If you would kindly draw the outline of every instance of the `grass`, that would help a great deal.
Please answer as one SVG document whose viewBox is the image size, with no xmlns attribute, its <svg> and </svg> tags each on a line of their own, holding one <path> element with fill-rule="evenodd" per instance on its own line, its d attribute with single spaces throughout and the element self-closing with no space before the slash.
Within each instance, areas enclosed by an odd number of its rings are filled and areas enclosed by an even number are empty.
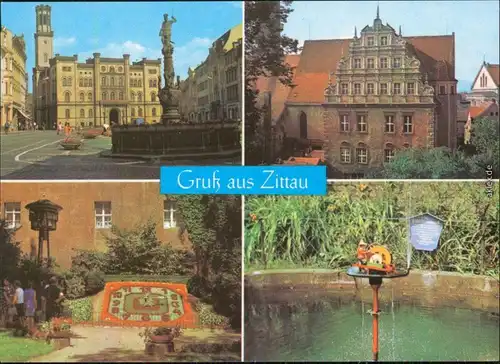
<svg viewBox="0 0 500 364">
<path fill-rule="evenodd" d="M 498 199 L 498 184 L 494 185 L 493 196 L 488 197 L 484 183 L 472 182 L 448 183 L 407 183 L 381 182 L 365 184 L 354 183 L 334 184 L 325 197 L 311 196 L 290 197 L 284 196 L 249 197 L 246 204 L 245 255 L 245 266 L 247 270 L 286 268 L 317 268 L 344 269 L 352 264 L 356 257 L 356 246 L 360 239 L 387 246 L 392 253 L 397 266 L 406 267 L 408 240 L 408 217 L 424 213 L 429 213 L 445 220 L 437 251 L 431 253 L 412 250 L 411 265 L 413 269 L 434 270 L 487 275 L 495 277 L 499 276 Z"/>
<path fill-rule="evenodd" d="M 38 341 L 30 339 L 24 338 L 12 337 L 9 332 L 0 332 L 0 362 L 25 362 L 29 359 L 47 354 L 53 351 L 52 346 L 43 341 Z"/>
</svg>

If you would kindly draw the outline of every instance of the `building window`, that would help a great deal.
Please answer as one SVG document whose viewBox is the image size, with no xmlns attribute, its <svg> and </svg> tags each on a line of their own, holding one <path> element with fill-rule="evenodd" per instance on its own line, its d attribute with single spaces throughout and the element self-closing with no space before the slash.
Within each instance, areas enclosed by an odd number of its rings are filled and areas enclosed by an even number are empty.
<svg viewBox="0 0 500 364">
<path fill-rule="evenodd" d="M 411 82 L 409 83 L 407 83 L 407 94 L 410 95 L 414 95 L 415 93 L 415 84 Z"/>
<path fill-rule="evenodd" d="M 387 83 L 384 83 L 380 84 L 380 94 L 385 95 L 387 95 Z"/>
<path fill-rule="evenodd" d="M 119 94 L 119 100 L 124 100 L 124 94 L 125 93 L 121 92 Z"/>
<path fill-rule="evenodd" d="M 138 102 L 142 102 L 142 94 L 140 91 L 137 96 Z"/>
<path fill-rule="evenodd" d="M 386 37 L 388 36 L 382 36 L 380 40 L 381 40 L 381 45 L 383 46 L 387 45 L 388 38 Z"/>
<path fill-rule="evenodd" d="M 62 86 L 67 86 L 67 79 L 66 78 L 62 78 Z"/>
<path fill-rule="evenodd" d="M 141 117 L 143 116 L 143 112 L 142 108 L 139 107 L 138 110 L 138 116 Z"/>
<path fill-rule="evenodd" d="M 393 86 L 393 94 L 396 95 L 400 95 L 401 93 L 401 84 L 399 83 L 394 83 Z"/>
<path fill-rule="evenodd" d="M 177 226 L 176 202 L 171 200 L 165 200 L 164 203 L 163 224 L 163 225 L 165 229 L 174 228 Z"/>
<path fill-rule="evenodd" d="M 80 78 L 79 81 L 79 87 L 83 87 L 84 85 L 83 80 L 84 82 L 84 80 Z"/>
<path fill-rule="evenodd" d="M 357 83 L 355 83 L 354 86 L 354 94 L 358 95 L 361 94 L 361 84 Z"/>
<path fill-rule="evenodd" d="M 355 60 L 354 58 L 354 63 L 353 68 L 357 69 L 361 68 L 361 59 L 357 58 Z"/>
<path fill-rule="evenodd" d="M 368 83 L 367 86 L 367 94 L 374 94 L 374 84 L 372 83 Z"/>
<path fill-rule="evenodd" d="M 48 54 L 46 53 L 44 53 L 44 62 L 47 63 L 48 61 Z"/>
<path fill-rule="evenodd" d="M 102 95 L 102 100 L 107 100 L 107 92 L 103 92 Z"/>
<path fill-rule="evenodd" d="M 72 79 L 73 78 L 69 77 L 67 83 L 68 81 L 68 86 L 72 86 Z"/>
<path fill-rule="evenodd" d="M 85 117 L 85 113 L 84 109 L 80 109 L 80 117 L 83 118 Z"/>
<path fill-rule="evenodd" d="M 367 153 L 367 149 L 365 145 L 363 144 L 359 144 L 359 145 L 356 149 L 356 159 L 357 163 L 362 164 L 367 164 L 368 162 Z"/>
<path fill-rule="evenodd" d="M 444 87 L 443 85 L 439 87 L 439 92 L 442 96 L 443 95 L 447 92 L 446 91 L 445 85 Z"/>
<path fill-rule="evenodd" d="M 156 96 L 154 92 L 152 92 L 151 95 L 151 102 L 155 102 L 156 100 Z"/>
<path fill-rule="evenodd" d="M 70 111 L 69 109 L 65 109 L 65 117 L 68 121 L 70 118 Z"/>
<path fill-rule="evenodd" d="M 358 115 L 357 118 L 357 131 L 360 132 L 367 132 L 367 126 L 366 119 L 366 115 Z"/>
<path fill-rule="evenodd" d="M 341 163 L 351 163 L 351 150 L 349 146 L 345 143 L 341 146 L 340 151 Z"/>
<path fill-rule="evenodd" d="M 341 85 L 341 94 L 345 95 L 348 94 L 348 84 L 344 83 L 342 84 Z"/>
<path fill-rule="evenodd" d="M 300 113 L 299 122 L 300 138 L 303 139 L 307 139 L 308 137 L 308 130 L 307 115 L 303 111 Z"/>
<path fill-rule="evenodd" d="M 369 46 L 373 46 L 374 44 L 374 37 L 368 37 L 367 40 L 367 45 Z"/>
<path fill-rule="evenodd" d="M 21 226 L 21 204 L 18 202 L 12 202 L 8 203 L 4 203 L 4 218 L 6 223 L 6 227 L 9 229 L 13 229 L 17 228 Z"/>
<path fill-rule="evenodd" d="M 67 90 L 67 92 L 65 92 L 64 97 L 65 102 L 70 102 L 70 94 Z"/>
<path fill-rule="evenodd" d="M 411 115 L 407 115 L 405 116 L 404 117 L 404 124 L 403 133 L 408 134 L 414 133 L 413 132 L 412 116 Z"/>
<path fill-rule="evenodd" d="M 107 201 L 105 202 L 95 202 L 95 227 L 98 229 L 106 229 L 111 228 L 112 215 L 111 210 L 111 202 Z"/>
<path fill-rule="evenodd" d="M 367 61 L 367 68 L 369 69 L 373 69 L 374 67 L 374 59 L 372 58 L 368 58 Z"/>
<path fill-rule="evenodd" d="M 116 93 L 112 92 L 110 94 L 110 100 L 115 100 L 115 94 Z"/>
<path fill-rule="evenodd" d="M 385 162 L 388 163 L 392 161 L 395 155 L 394 149 L 392 145 L 393 144 L 387 144 L 385 149 L 384 150 Z"/>
<path fill-rule="evenodd" d="M 400 68 L 401 66 L 401 58 L 394 58 L 393 63 L 393 67 L 396 68 Z"/>
<path fill-rule="evenodd" d="M 132 92 L 131 95 L 131 101 L 135 101 L 135 93 Z"/>
<path fill-rule="evenodd" d="M 110 81 L 110 85 L 113 86 L 115 85 L 115 81 L 114 77 L 111 77 Z"/>
<path fill-rule="evenodd" d="M 91 118 L 93 118 L 93 110 L 91 109 L 89 109 L 88 113 L 88 117 Z"/>
<path fill-rule="evenodd" d="M 83 92 L 82 93 L 81 92 L 79 96 L 80 102 L 84 102 L 85 97 Z"/>
<path fill-rule="evenodd" d="M 394 133 L 395 131 L 394 115 L 386 115 L 385 118 L 385 133 Z"/>
<path fill-rule="evenodd" d="M 455 93 L 455 87 L 454 86 L 450 86 L 450 94 L 454 95 Z"/>
<path fill-rule="evenodd" d="M 102 85 L 102 86 L 106 86 L 106 77 L 102 77 L 101 81 Z"/>
<path fill-rule="evenodd" d="M 88 102 L 92 102 L 93 101 L 92 98 L 92 94 L 90 93 L 88 93 L 87 98 Z"/>
<path fill-rule="evenodd" d="M 135 117 L 135 108 L 132 108 L 131 111 L 131 116 L 134 117 Z"/>
<path fill-rule="evenodd" d="M 384 58 L 380 58 L 380 68 L 385 69 L 387 68 L 387 58 L 383 57 Z"/>
<path fill-rule="evenodd" d="M 120 77 L 118 78 L 119 86 L 123 86 L 123 77 Z"/>
<path fill-rule="evenodd" d="M 89 85 L 89 79 L 86 78 L 81 80 L 83 80 L 83 87 L 88 87 Z"/>
<path fill-rule="evenodd" d="M 152 116 L 156 116 L 156 108 L 152 108 Z"/>
<path fill-rule="evenodd" d="M 348 115 L 341 115 L 341 117 L 340 128 L 342 132 L 348 132 L 349 130 L 349 124 Z"/>
<path fill-rule="evenodd" d="M 93 81 L 90 77 L 88 80 L 88 85 L 89 87 L 93 87 Z"/>
</svg>

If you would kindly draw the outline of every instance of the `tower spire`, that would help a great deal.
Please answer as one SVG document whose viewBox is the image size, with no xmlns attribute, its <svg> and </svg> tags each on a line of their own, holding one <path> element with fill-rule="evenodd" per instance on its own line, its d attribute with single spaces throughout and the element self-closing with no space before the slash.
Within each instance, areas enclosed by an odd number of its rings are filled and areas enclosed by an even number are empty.
<svg viewBox="0 0 500 364">
<path fill-rule="evenodd" d="M 376 19 L 380 19 L 379 14 L 379 4 L 377 1 L 377 8 Z"/>
<path fill-rule="evenodd" d="M 402 36 L 401 24 L 400 26 L 399 24 L 399 36 Z"/>
<path fill-rule="evenodd" d="M 354 38 L 357 38 L 357 28 L 355 25 L 354 34 Z"/>
</svg>

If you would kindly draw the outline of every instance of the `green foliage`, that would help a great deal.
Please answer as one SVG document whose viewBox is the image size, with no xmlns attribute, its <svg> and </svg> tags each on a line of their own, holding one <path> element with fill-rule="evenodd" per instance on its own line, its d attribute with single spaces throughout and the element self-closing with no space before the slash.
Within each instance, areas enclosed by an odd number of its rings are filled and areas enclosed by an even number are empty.
<svg viewBox="0 0 500 364">
<path fill-rule="evenodd" d="M 86 291 L 86 295 L 92 295 L 97 293 L 103 289 L 105 285 L 105 282 L 104 275 L 101 271 L 93 270 L 94 271 L 90 271 L 86 277 L 85 284 Z"/>
<path fill-rule="evenodd" d="M 499 272 L 498 203 L 498 184 L 494 185 L 493 197 L 488 197 L 483 183 L 373 183 L 367 186 L 350 184 L 332 186 L 326 197 L 303 196 L 299 197 L 256 197 L 247 199 L 247 216 L 245 236 L 245 262 L 248 267 L 264 266 L 268 267 L 279 261 L 297 265 L 330 268 L 346 268 L 355 260 L 356 246 L 360 239 L 385 245 L 390 249 L 398 266 L 406 267 L 406 259 L 408 226 L 404 218 L 428 212 L 445 220 L 444 226 L 438 249 L 432 253 L 413 251 L 412 268 L 492 275 L 498 277 Z"/>
<path fill-rule="evenodd" d="M 7 224 L 5 220 L 0 220 L 0 278 L 2 282 L 4 278 L 13 279 L 17 274 L 18 268 L 18 264 L 21 258 L 21 250 L 18 242 L 14 242 L 13 231 L 7 228 Z"/>
<path fill-rule="evenodd" d="M 471 143 L 474 148 L 474 152 L 470 158 L 471 164 L 481 171 L 481 178 L 484 178 L 484 172 L 487 167 L 491 166 L 494 172 L 494 177 L 498 179 L 498 174 L 500 170 L 499 158 L 500 154 L 500 141 L 498 137 L 499 136 L 500 128 L 498 120 L 493 120 L 489 118 L 481 118 L 473 120 L 472 127 Z"/>
<path fill-rule="evenodd" d="M 245 132 L 246 164 L 252 165 L 259 164 L 262 159 L 262 148 L 264 141 L 263 133 L 270 133 L 270 130 L 263 130 L 261 119 L 261 111 L 257 105 L 258 92 L 255 88 L 255 82 L 258 77 L 277 76 L 282 84 L 290 84 L 292 80 L 292 69 L 283 62 L 284 55 L 298 52 L 298 41 L 283 34 L 281 29 L 287 21 L 289 14 L 294 10 L 290 8 L 293 1 L 245 1 Z"/>
<path fill-rule="evenodd" d="M 105 275 L 104 278 L 105 282 L 129 282 L 133 281 L 142 282 L 163 282 L 178 283 L 182 283 L 187 284 L 189 277 L 187 276 L 171 276 L 149 275 Z"/>
<path fill-rule="evenodd" d="M 226 196 L 222 197 L 216 196 L 187 195 L 176 198 L 181 215 L 195 254 L 195 273 L 188 283 L 189 292 L 207 302 L 211 302 L 218 313 L 231 317 L 241 317 L 241 198 L 234 196 Z M 234 327 L 238 328 L 241 324 L 240 320 L 233 320 Z"/>
<path fill-rule="evenodd" d="M 81 299 L 68 300 L 63 303 L 69 308 L 71 312 L 71 316 L 73 323 L 86 322 L 91 322 L 93 317 L 93 306 L 91 297 L 79 298 Z"/>
<path fill-rule="evenodd" d="M 66 286 L 65 296 L 70 299 L 75 299 L 84 296 L 86 292 L 85 277 L 74 272 L 70 270 L 63 273 L 62 276 Z"/>
<path fill-rule="evenodd" d="M 228 318 L 224 316 L 217 314 L 211 306 L 200 302 L 197 305 L 196 309 L 199 319 L 201 325 L 211 327 L 228 327 L 230 322 Z M 241 321 L 241 316 L 240 319 Z"/>
</svg>

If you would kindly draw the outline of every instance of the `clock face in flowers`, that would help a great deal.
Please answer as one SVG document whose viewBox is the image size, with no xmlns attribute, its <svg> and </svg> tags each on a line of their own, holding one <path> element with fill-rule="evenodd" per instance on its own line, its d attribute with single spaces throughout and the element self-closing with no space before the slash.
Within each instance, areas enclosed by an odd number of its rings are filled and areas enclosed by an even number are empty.
<svg viewBox="0 0 500 364">
<path fill-rule="evenodd" d="M 143 284 L 135 282 L 130 284 L 126 282 L 117 282 L 107 284 L 105 294 L 106 295 L 103 310 L 103 319 L 109 321 L 118 321 L 130 323 L 143 323 L 160 324 L 164 325 L 175 321 L 179 321 L 186 313 L 186 305 L 189 309 L 189 304 L 186 300 L 187 292 L 184 285 L 170 285 L 162 283 L 150 283 L 148 282 Z"/>
</svg>

